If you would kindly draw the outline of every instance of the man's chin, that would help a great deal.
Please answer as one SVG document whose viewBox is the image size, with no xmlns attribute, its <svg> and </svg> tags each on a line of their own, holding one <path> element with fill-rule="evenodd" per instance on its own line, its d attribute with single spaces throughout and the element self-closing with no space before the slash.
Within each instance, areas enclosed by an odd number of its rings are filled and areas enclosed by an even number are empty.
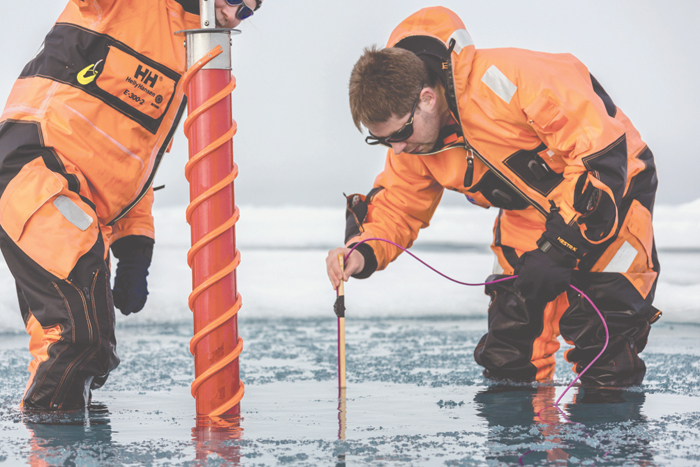
<svg viewBox="0 0 700 467">
<path fill-rule="evenodd" d="M 427 145 L 421 145 L 409 151 L 403 151 L 409 154 L 415 155 L 419 155 L 428 154 L 432 152 L 431 150 L 433 146 Z"/>
</svg>

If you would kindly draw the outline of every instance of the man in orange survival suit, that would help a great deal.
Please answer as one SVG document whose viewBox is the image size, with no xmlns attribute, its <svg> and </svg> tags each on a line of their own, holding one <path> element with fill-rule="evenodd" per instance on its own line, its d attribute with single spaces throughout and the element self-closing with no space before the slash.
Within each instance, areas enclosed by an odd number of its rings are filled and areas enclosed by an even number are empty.
<svg viewBox="0 0 700 467">
<path fill-rule="evenodd" d="M 367 49 L 354 67 L 350 81 L 350 104 L 354 122 L 369 129 L 368 143 L 389 146 L 384 170 L 376 179 L 370 194 L 348 196 L 346 247 L 330 251 L 326 261 L 328 275 L 335 288 L 342 278 L 336 257 L 364 238 L 381 237 L 410 248 L 420 229 L 427 227 L 445 188 L 461 192 L 475 205 L 499 207 L 492 247 L 499 261 L 489 281 L 517 273 L 518 279 L 485 287 L 491 298 L 488 316 L 488 332 L 476 346 L 475 358 L 489 377 L 519 380 L 545 380 L 553 375 L 559 334 L 576 346 L 565 354 L 578 373 L 598 354 L 606 338 L 600 320 L 589 304 L 569 287 L 570 282 L 586 292 L 604 314 L 611 334 L 607 351 L 581 379 L 589 386 L 639 385 L 645 373 L 645 364 L 638 356 L 647 342 L 650 325 L 659 315 L 652 305 L 659 267 L 654 244 L 651 217 L 657 183 L 653 156 L 634 127 L 583 64 L 569 54 L 550 54 L 514 49 L 477 50 L 460 19 L 452 11 L 439 7 L 423 9 L 403 21 L 393 32 L 385 50 Z M 394 260 L 402 251 L 386 243 L 373 241 L 361 245 L 348 259 L 343 279 L 368 277 Z"/>
<path fill-rule="evenodd" d="M 22 402 L 25 408 L 67 410 L 81 408 L 88 404 L 91 389 L 100 388 L 119 361 L 115 349 L 113 304 L 126 315 L 142 310 L 148 293 L 146 280 L 154 243 L 152 182 L 158 166 L 169 145 L 186 105 L 181 82 L 187 65 L 182 36 L 174 36 L 175 31 L 199 28 L 199 0 L 71 0 L 46 38 L 41 52 L 24 68 L 11 93 L 0 121 L 0 247 L 17 285 L 20 308 L 30 339 L 30 350 L 35 359 L 29 365 L 30 376 Z M 217 27 L 234 27 L 261 5 L 261 0 L 215 0 Z M 118 261 L 113 295 L 110 289 L 109 245 Z"/>
</svg>

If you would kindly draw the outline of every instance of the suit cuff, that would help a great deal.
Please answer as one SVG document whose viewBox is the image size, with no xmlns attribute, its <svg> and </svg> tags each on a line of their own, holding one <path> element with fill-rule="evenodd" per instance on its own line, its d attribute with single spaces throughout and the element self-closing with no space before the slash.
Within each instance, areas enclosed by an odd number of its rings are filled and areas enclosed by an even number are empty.
<svg viewBox="0 0 700 467">
<path fill-rule="evenodd" d="M 139 254 L 151 261 L 153 252 L 154 240 L 150 237 L 139 235 L 128 235 L 117 240 L 111 245 L 111 249 L 114 256 L 119 259 L 136 254 Z"/>
<path fill-rule="evenodd" d="M 353 278 L 360 279 L 364 279 L 369 277 L 376 271 L 378 267 L 378 263 L 374 252 L 372 248 L 366 243 L 362 243 L 354 250 L 358 252 L 363 256 L 364 260 L 364 266 L 363 270 L 359 272 L 352 275 Z M 353 243 L 347 247 L 352 248 L 358 243 Z"/>
</svg>

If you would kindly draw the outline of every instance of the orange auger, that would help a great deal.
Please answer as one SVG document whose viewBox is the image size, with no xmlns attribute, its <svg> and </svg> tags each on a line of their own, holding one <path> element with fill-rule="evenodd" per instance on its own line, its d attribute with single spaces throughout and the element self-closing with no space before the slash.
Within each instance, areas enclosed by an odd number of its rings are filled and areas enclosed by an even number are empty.
<svg viewBox="0 0 700 467">
<path fill-rule="evenodd" d="M 194 317 L 194 335 L 189 348 L 195 359 L 195 378 L 190 390 L 196 401 L 197 414 L 213 417 L 239 414 L 245 385 L 239 379 L 239 357 L 244 343 L 238 335 L 237 314 L 241 306 L 241 297 L 236 288 L 236 269 L 240 262 L 240 253 L 235 246 L 235 226 L 240 213 L 234 202 L 234 181 L 238 173 L 237 165 L 233 161 L 232 139 L 238 127 L 232 117 L 230 94 L 235 87 L 235 80 L 230 71 L 230 34 L 235 31 L 206 28 L 186 32 L 189 68 L 182 80 L 188 99 L 188 116 L 184 124 L 184 131 L 189 140 L 190 159 L 185 168 L 185 175 L 190 184 L 190 204 L 186 211 L 187 220 L 191 227 L 192 246 L 188 253 L 187 260 L 193 272 L 193 290 L 189 297 L 189 305 Z M 214 25 L 214 21 L 209 22 L 203 8 L 202 26 Z M 194 62 L 196 53 L 204 48 L 203 57 Z"/>
</svg>

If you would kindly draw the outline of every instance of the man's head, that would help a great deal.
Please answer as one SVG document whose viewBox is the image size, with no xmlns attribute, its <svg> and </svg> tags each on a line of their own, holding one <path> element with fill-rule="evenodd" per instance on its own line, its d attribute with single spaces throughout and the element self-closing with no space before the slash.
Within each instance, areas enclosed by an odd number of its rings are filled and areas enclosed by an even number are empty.
<svg viewBox="0 0 700 467">
<path fill-rule="evenodd" d="M 253 12 L 259 9 L 264 0 L 215 0 L 216 20 L 216 26 L 220 28 L 234 28 L 240 24 L 245 19 L 252 16 Z"/>
<path fill-rule="evenodd" d="M 353 121 L 359 130 L 363 124 L 373 136 L 383 144 L 391 146 L 396 154 L 403 152 L 416 153 L 429 152 L 436 143 L 440 130 L 449 116 L 442 88 L 434 74 L 430 73 L 424 62 L 415 54 L 407 50 L 399 48 L 388 48 L 380 50 L 374 47 L 366 49 L 354 67 L 351 75 L 349 87 L 350 104 Z"/>
</svg>

